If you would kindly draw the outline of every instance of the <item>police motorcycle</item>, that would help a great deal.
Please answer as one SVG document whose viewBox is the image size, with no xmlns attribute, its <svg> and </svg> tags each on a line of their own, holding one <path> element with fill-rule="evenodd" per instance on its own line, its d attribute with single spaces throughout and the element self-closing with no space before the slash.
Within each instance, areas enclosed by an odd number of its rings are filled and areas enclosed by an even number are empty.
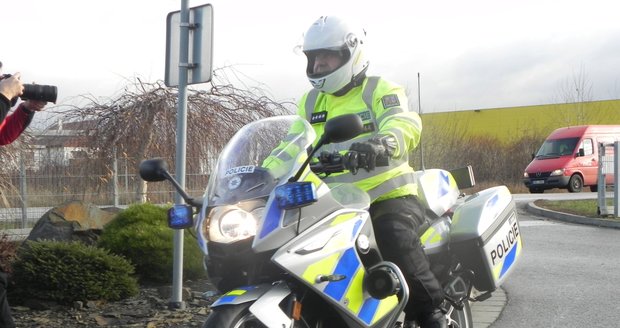
<svg viewBox="0 0 620 328">
<path fill-rule="evenodd" d="M 403 310 L 410 296 L 407 284 L 399 268 L 391 262 L 383 261 L 375 240 L 368 210 L 371 201 L 369 195 L 352 184 L 326 184 L 318 177 L 345 169 L 341 156 L 322 152 L 317 161 L 315 155 L 327 144 L 349 141 L 364 130 L 360 118 L 353 114 L 333 118 L 326 123 L 325 132 L 314 149 L 315 132 L 310 124 L 297 116 L 280 116 L 254 121 L 238 131 L 221 153 L 202 200 L 190 198 L 169 173 L 162 159 L 143 160 L 139 172 L 146 181 L 170 180 L 189 205 L 177 205 L 168 212 L 170 227 L 184 228 L 194 223 L 210 281 L 223 293 L 212 305 L 204 327 L 317 327 L 402 327 Z M 523 247 L 514 202 L 508 189 L 503 186 L 493 187 L 469 196 L 460 193 L 455 175 L 445 170 L 431 169 L 416 173 L 420 199 L 427 209 L 428 220 L 419 232 L 432 269 L 444 287 L 446 301 L 444 308 L 449 327 L 473 327 L 470 303 L 488 298 L 505 280 L 513 270 Z M 191 207 L 199 209 L 193 221 Z"/>
</svg>

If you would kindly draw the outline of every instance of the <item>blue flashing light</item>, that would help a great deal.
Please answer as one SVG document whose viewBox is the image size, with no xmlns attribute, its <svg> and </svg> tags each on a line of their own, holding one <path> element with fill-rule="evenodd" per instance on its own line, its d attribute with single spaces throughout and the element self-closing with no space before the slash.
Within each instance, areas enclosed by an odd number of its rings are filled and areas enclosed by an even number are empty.
<svg viewBox="0 0 620 328">
<path fill-rule="evenodd" d="M 177 229 L 183 229 L 188 228 L 193 226 L 193 211 L 191 206 L 184 204 L 177 204 L 168 210 L 168 224 L 170 228 Z"/>
<path fill-rule="evenodd" d="M 318 199 L 315 186 L 310 182 L 289 182 L 276 188 L 275 193 L 275 199 L 280 209 L 290 209 L 302 207 L 308 205 L 317 201 Z"/>
</svg>

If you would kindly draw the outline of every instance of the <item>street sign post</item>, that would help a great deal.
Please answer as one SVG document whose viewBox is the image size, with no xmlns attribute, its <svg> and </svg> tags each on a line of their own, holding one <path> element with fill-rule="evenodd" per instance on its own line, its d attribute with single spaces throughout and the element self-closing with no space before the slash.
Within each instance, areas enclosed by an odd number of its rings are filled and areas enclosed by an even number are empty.
<svg viewBox="0 0 620 328">
<path fill-rule="evenodd" d="M 176 162 L 176 178 L 181 188 L 185 188 L 185 174 L 187 127 L 187 85 L 191 84 L 207 82 L 211 80 L 212 63 L 213 23 L 213 10 L 210 4 L 192 8 L 188 4 L 189 0 L 181 0 L 181 11 L 169 13 L 167 17 L 166 56 L 166 63 L 165 84 L 169 87 L 178 86 Z M 185 309 L 185 304 L 182 299 L 183 257 L 183 251 L 184 229 L 175 229 L 173 239 L 173 270 L 172 293 L 168 308 L 175 309 Z M 178 192 L 175 198 L 175 204 L 183 204 L 184 200 Z"/>
<path fill-rule="evenodd" d="M 208 82 L 211 80 L 212 70 L 213 28 L 213 9 L 211 4 L 206 4 L 200 6 L 189 8 L 189 22 L 185 23 L 181 23 L 181 11 L 170 12 L 167 17 L 165 84 L 170 87 L 175 86 L 179 86 L 179 68 L 184 67 L 188 68 L 188 76 L 186 84 L 190 85 L 192 84 Z M 188 61 L 184 62 L 180 60 L 180 51 L 181 47 L 180 36 L 182 27 L 187 27 L 189 32 L 188 52 Z"/>
</svg>

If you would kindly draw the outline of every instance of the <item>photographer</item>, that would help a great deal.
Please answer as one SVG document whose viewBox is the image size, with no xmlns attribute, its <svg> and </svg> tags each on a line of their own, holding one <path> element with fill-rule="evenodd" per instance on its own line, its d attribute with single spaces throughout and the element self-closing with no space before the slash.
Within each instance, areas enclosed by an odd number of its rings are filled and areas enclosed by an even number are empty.
<svg viewBox="0 0 620 328">
<path fill-rule="evenodd" d="M 36 111 L 41 111 L 48 102 L 37 100 L 27 100 L 19 104 L 17 108 L 12 114 L 8 115 L 11 107 L 15 105 L 18 97 L 24 93 L 24 86 L 20 79 L 20 73 L 16 73 L 11 76 L 1 75 L 2 64 L 0 61 L 0 145 L 7 145 L 16 140 L 30 123 Z M 6 296 L 8 283 L 6 273 L 0 270 L 0 327 L 15 327 L 8 301 Z"/>
<path fill-rule="evenodd" d="M 38 100 L 27 100 L 19 104 L 17 108 L 12 114 L 8 115 L 10 109 L 16 102 L 18 96 L 21 96 L 24 91 L 24 86 L 20 80 L 20 72 L 8 77 L 2 76 L 0 82 L 0 146 L 9 144 L 16 140 L 31 122 L 35 112 L 43 110 L 47 102 Z M 0 75 L 2 68 L 2 64 L 0 61 Z"/>
</svg>

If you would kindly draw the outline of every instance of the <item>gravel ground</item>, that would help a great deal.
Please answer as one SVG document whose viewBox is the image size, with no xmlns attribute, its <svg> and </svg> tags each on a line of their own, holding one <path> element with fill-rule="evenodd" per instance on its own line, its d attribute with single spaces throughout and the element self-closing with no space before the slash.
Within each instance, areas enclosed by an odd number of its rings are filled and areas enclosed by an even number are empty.
<svg viewBox="0 0 620 328">
<path fill-rule="evenodd" d="M 71 306 L 62 306 L 54 303 L 38 302 L 30 302 L 24 306 L 13 306 L 12 309 L 15 322 L 17 328 L 46 327 L 79 328 L 90 327 L 201 327 L 209 313 L 209 305 L 215 300 L 216 296 L 207 296 L 206 292 L 210 290 L 207 282 L 184 283 L 183 296 L 186 305 L 184 309 L 171 310 L 168 306 L 171 286 L 163 286 L 143 287 L 138 296 L 120 301 L 107 303 L 94 301 L 84 302 L 77 302 Z"/>
</svg>

